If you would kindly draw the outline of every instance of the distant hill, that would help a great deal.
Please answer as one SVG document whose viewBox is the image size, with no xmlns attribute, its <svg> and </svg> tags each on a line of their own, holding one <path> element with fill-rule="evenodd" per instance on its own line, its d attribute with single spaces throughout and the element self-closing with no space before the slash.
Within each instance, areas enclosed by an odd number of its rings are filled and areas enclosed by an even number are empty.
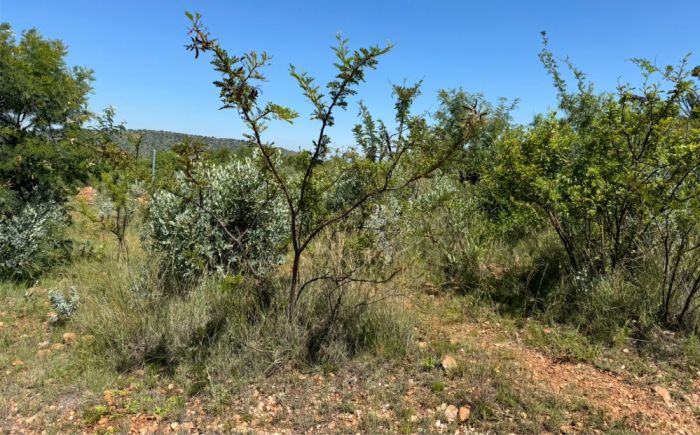
<svg viewBox="0 0 700 435">
<path fill-rule="evenodd" d="M 193 141 L 206 144 L 212 149 L 226 149 L 235 150 L 246 145 L 245 141 L 239 139 L 225 138 L 219 138 L 207 136 L 194 135 L 168 131 L 141 129 L 129 129 L 129 133 L 137 133 L 143 136 L 140 155 L 145 156 L 149 155 L 153 149 L 160 150 L 165 150 L 170 149 L 175 145 L 183 142 L 188 138 Z M 123 145 L 127 146 L 126 139 Z"/>
</svg>

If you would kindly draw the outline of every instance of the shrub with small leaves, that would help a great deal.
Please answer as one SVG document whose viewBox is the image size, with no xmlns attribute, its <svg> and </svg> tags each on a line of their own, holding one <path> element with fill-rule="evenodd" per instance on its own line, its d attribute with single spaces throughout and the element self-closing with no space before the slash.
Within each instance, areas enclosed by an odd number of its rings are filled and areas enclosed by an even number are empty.
<svg viewBox="0 0 700 435">
<path fill-rule="evenodd" d="M 20 280 L 33 278 L 52 266 L 67 259 L 70 255 L 71 243 L 63 237 L 62 231 L 68 222 L 68 216 L 64 209 L 52 201 L 38 204 L 27 203 L 16 216 L 9 218 L 0 218 L 0 277 Z"/>
<path fill-rule="evenodd" d="M 70 291 L 70 295 L 67 299 L 63 292 L 54 290 L 49 291 L 48 296 L 51 304 L 56 314 L 50 318 L 50 323 L 56 324 L 63 323 L 72 317 L 78 309 L 80 302 L 79 295 L 75 287 L 71 287 Z"/>
<path fill-rule="evenodd" d="M 221 165 L 200 165 L 187 172 L 179 173 L 170 189 L 155 193 L 150 205 L 148 228 L 151 249 L 163 255 L 169 268 L 178 276 L 186 278 L 196 277 L 205 272 L 239 273 L 252 272 L 259 274 L 264 273 L 281 261 L 287 239 L 285 229 L 288 215 L 278 191 L 266 181 L 264 175 L 250 158 Z"/>
</svg>

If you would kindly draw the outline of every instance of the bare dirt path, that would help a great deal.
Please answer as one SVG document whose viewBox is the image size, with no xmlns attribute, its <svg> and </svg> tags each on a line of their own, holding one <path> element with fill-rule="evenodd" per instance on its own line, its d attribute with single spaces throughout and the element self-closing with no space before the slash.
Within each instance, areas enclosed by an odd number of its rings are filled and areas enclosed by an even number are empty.
<svg viewBox="0 0 700 435">
<path fill-rule="evenodd" d="M 692 391 L 670 390 L 663 386 L 629 374 L 625 376 L 600 369 L 588 363 L 558 360 L 526 345 L 504 332 L 500 324 L 489 322 L 445 322 L 439 317 L 433 317 L 429 323 L 451 337 L 463 335 L 472 336 L 485 353 L 508 350 L 522 370 L 520 376 L 524 385 L 540 388 L 571 399 L 583 398 L 604 411 L 614 419 L 623 420 L 636 431 L 643 433 L 663 433 L 696 434 L 700 432 L 696 410 L 700 408 L 700 380 L 694 378 Z M 577 432 L 575 426 L 568 428 L 562 426 L 562 432 Z M 438 306 L 442 303 L 437 297 L 435 302 Z M 439 312 L 439 308 L 435 307 L 429 311 Z"/>
</svg>

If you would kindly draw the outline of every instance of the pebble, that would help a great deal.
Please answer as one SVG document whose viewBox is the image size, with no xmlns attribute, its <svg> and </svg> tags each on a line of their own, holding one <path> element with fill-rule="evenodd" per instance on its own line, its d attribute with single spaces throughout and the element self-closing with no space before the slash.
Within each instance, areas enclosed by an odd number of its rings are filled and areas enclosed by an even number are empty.
<svg viewBox="0 0 700 435">
<path fill-rule="evenodd" d="M 77 335 L 75 333 L 71 332 L 67 332 L 62 335 L 62 339 L 64 344 L 69 345 L 75 343 L 77 339 Z"/>
<path fill-rule="evenodd" d="M 454 405 L 450 405 L 448 406 L 447 406 L 444 412 L 445 418 L 446 418 L 448 422 L 452 422 L 456 420 L 458 416 L 459 411 Z"/>
<path fill-rule="evenodd" d="M 460 422 L 464 422 L 468 420 L 470 417 L 471 412 L 470 408 L 466 406 L 463 406 L 459 408 L 459 413 L 458 415 Z"/>
</svg>

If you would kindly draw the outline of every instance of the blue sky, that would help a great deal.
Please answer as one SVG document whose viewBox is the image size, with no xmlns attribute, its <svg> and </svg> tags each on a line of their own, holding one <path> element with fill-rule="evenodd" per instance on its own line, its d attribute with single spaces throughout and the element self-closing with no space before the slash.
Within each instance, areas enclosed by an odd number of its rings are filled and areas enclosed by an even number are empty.
<svg viewBox="0 0 700 435">
<path fill-rule="evenodd" d="M 331 78 L 333 55 L 330 48 L 338 31 L 350 40 L 351 47 L 390 42 L 397 44 L 360 88 L 360 96 L 375 114 L 388 120 L 392 118 L 390 84 L 423 79 L 423 94 L 416 104 L 416 111 L 435 110 L 437 89 L 461 87 L 470 92 L 481 92 L 494 102 L 498 97 L 519 98 L 520 104 L 514 115 L 516 121 L 527 123 L 535 113 L 554 107 L 556 100 L 551 84 L 536 56 L 541 47 L 540 30 L 547 30 L 554 54 L 570 57 L 603 91 L 613 89 L 618 81 L 637 81 L 639 77 L 628 58 L 646 57 L 662 64 L 675 63 L 686 53 L 696 51 L 690 63 L 700 65 L 700 1 L 506 1 L 263 1 L 190 1 L 0 0 L 0 21 L 9 21 L 16 31 L 36 26 L 46 37 L 62 39 L 69 47 L 68 64 L 87 66 L 95 70 L 94 93 L 91 98 L 91 108 L 96 111 L 109 105 L 117 106 L 118 116 L 132 128 L 150 128 L 223 137 L 240 137 L 244 129 L 232 111 L 220 111 L 217 90 L 210 84 L 216 77 L 206 60 L 196 60 L 182 47 L 187 43 L 185 10 L 200 11 L 209 29 L 232 54 L 253 49 L 270 53 L 273 59 L 263 97 L 297 109 L 305 116 L 292 126 L 274 123 L 266 133 L 269 140 L 290 149 L 306 148 L 314 134 L 315 124 L 306 120 L 310 110 L 287 72 L 290 62 L 316 76 L 322 82 Z M 350 130 L 355 121 L 356 104 L 352 104 L 329 133 L 338 147 L 352 142 Z"/>
</svg>

